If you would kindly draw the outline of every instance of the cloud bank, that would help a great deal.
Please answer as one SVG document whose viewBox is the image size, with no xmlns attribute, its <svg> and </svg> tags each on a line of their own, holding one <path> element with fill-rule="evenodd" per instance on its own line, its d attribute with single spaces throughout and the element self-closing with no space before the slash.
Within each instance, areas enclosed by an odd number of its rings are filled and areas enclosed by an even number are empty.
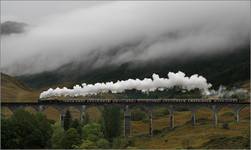
<svg viewBox="0 0 251 150">
<path fill-rule="evenodd" d="M 250 2 L 246 1 L 236 1 L 188 2 L 182 2 L 160 1 L 156 2 L 146 1 L 113 2 L 97 6 L 84 9 L 77 9 L 71 12 L 67 12 L 63 14 L 50 16 L 37 26 L 31 28 L 24 34 L 15 35 L 1 38 L 2 60 L 2 68 L 4 72 L 17 75 L 37 73 L 44 71 L 49 71 L 71 62 L 91 62 L 87 68 L 91 68 L 100 67 L 106 65 L 117 65 L 129 62 L 135 63 L 153 61 L 161 59 L 184 59 L 198 55 L 210 55 L 230 51 L 243 45 L 249 43 L 250 11 Z"/>
<path fill-rule="evenodd" d="M 19 22 L 7 21 L 2 23 L 1 24 L 1 35 L 6 35 L 15 34 L 19 34 L 25 32 L 25 28 L 27 25 L 27 24 Z"/>
<path fill-rule="evenodd" d="M 181 89 L 185 89 L 189 91 L 195 89 L 200 89 L 204 94 L 208 94 L 209 93 L 208 88 L 212 87 L 211 86 L 204 77 L 195 74 L 190 77 L 186 77 L 184 73 L 179 71 L 180 72 L 175 73 L 171 72 L 168 73 L 168 78 L 160 78 L 159 75 L 155 74 L 152 75 L 152 79 L 148 78 L 142 79 L 144 80 L 136 79 L 130 79 L 123 81 L 118 81 L 114 83 L 112 82 L 101 83 L 89 84 L 83 83 L 82 86 L 76 85 L 71 89 L 65 88 L 67 87 L 61 88 L 51 89 L 51 88 L 46 91 L 45 91 L 40 94 L 40 98 L 47 98 L 57 96 L 66 96 L 73 97 L 91 95 L 95 95 L 99 93 L 105 93 L 109 92 L 116 93 L 121 93 L 125 91 L 126 90 L 131 90 L 135 89 L 144 92 L 148 92 L 157 90 L 162 91 L 165 89 L 169 89 L 174 87 L 177 86 L 181 88 Z"/>
</svg>

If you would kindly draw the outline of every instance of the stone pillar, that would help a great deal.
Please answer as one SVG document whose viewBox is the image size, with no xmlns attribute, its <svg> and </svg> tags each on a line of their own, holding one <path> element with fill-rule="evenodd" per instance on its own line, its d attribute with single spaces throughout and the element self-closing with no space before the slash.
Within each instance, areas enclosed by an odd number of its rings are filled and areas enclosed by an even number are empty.
<svg viewBox="0 0 251 150">
<path fill-rule="evenodd" d="M 217 127 L 218 121 L 218 109 L 216 105 L 213 105 L 212 108 L 213 113 L 213 117 L 214 127 Z"/>
<path fill-rule="evenodd" d="M 150 108 L 149 115 L 149 135 L 152 136 L 153 136 L 153 122 L 152 111 Z"/>
<path fill-rule="evenodd" d="M 130 131 L 131 126 L 130 122 L 131 120 L 131 113 L 130 113 L 128 105 L 126 105 L 124 112 L 124 136 L 126 137 L 130 136 L 130 135 L 131 129 Z"/>
<path fill-rule="evenodd" d="M 238 124 L 240 121 L 240 111 L 247 106 L 249 106 L 249 104 L 241 104 L 237 105 L 238 104 L 234 105 L 231 106 L 234 112 L 236 121 Z"/>
<path fill-rule="evenodd" d="M 37 106 L 40 108 L 38 108 L 39 112 L 43 112 L 44 108 L 44 106 L 42 105 Z"/>
<path fill-rule="evenodd" d="M 236 110 L 235 113 L 236 122 L 239 123 L 240 121 L 240 115 L 239 117 L 240 110 Z"/>
<path fill-rule="evenodd" d="M 191 122 L 192 120 L 192 125 L 195 126 L 196 122 L 196 117 L 195 113 L 196 113 L 195 109 L 192 109 L 191 111 L 192 115 Z"/>
<path fill-rule="evenodd" d="M 64 110 L 60 110 L 60 119 L 61 127 L 64 127 L 64 119 L 65 115 Z"/>
<path fill-rule="evenodd" d="M 86 107 L 87 106 L 83 105 L 81 106 L 80 115 L 80 121 L 82 124 L 84 120 L 83 119 L 84 112 Z"/>
<path fill-rule="evenodd" d="M 170 107 L 169 110 L 169 118 L 170 126 L 169 124 L 170 128 L 174 128 L 174 111 L 173 107 Z"/>
<path fill-rule="evenodd" d="M 213 114 L 214 126 L 217 127 L 218 121 L 218 114 L 215 110 Z"/>
</svg>

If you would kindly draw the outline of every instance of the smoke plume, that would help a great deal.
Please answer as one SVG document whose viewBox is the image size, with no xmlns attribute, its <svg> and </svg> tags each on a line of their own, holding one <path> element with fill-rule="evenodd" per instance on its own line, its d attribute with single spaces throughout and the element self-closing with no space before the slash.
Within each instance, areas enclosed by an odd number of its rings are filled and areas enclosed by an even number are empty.
<svg viewBox="0 0 251 150">
<path fill-rule="evenodd" d="M 218 90 L 210 90 L 210 96 L 216 97 L 219 98 L 238 98 L 240 100 L 248 100 L 250 97 L 249 93 L 250 94 L 246 89 L 238 88 L 227 89 L 226 87 L 221 85 L 222 86 L 219 86 Z"/>
<path fill-rule="evenodd" d="M 204 77 L 195 74 L 190 77 L 186 77 L 184 73 L 179 71 L 180 72 L 175 73 L 171 72 L 168 73 L 168 78 L 160 78 L 159 75 L 155 74 L 152 75 L 152 79 L 148 78 L 142 79 L 144 80 L 134 79 L 130 79 L 123 81 L 118 81 L 114 83 L 112 82 L 101 83 L 89 84 L 83 83 L 82 86 L 78 85 L 76 85 L 71 89 L 65 88 L 67 87 L 61 88 L 51 89 L 51 88 L 46 91 L 45 91 L 40 94 L 40 98 L 45 98 L 57 96 L 65 96 L 74 97 L 78 96 L 95 95 L 99 93 L 105 93 L 109 92 L 116 93 L 121 93 L 125 91 L 126 90 L 134 90 L 132 89 L 138 90 L 144 92 L 148 92 L 157 90 L 162 91 L 165 89 L 169 89 L 174 87 L 177 86 L 181 88 L 181 89 L 185 89 L 189 91 L 195 89 L 200 89 L 204 94 L 208 94 L 208 90 L 211 86 Z"/>
</svg>

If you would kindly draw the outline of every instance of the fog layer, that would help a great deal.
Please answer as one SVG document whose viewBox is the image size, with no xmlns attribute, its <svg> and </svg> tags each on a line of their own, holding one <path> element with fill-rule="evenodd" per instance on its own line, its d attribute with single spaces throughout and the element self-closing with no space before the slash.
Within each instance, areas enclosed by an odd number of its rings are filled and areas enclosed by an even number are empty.
<svg viewBox="0 0 251 150">
<path fill-rule="evenodd" d="M 140 1 L 134 2 L 130 1 L 114 2 L 83 9 L 79 9 L 58 15 L 53 15 L 44 20 L 40 25 L 30 28 L 25 33 L 1 37 L 2 63 L 2 68 L 4 72 L 16 75 L 38 73 L 55 69 L 66 63 L 73 62 L 91 61 L 91 67 L 98 67 L 106 65 L 117 65 L 128 62 L 146 62 L 160 59 L 182 59 L 197 55 L 210 55 L 233 50 L 235 48 L 249 43 L 250 11 L 250 2 L 245 1 L 207 2 L 178 2 L 164 1 L 152 2 Z"/>
</svg>

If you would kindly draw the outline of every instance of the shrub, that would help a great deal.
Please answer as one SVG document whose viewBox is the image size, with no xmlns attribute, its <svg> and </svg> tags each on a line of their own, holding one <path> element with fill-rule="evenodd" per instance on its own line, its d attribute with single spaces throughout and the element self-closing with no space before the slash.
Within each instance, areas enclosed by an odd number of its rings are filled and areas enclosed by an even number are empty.
<svg viewBox="0 0 251 150">
<path fill-rule="evenodd" d="M 112 147 L 116 149 L 123 149 L 127 148 L 128 144 L 129 145 L 127 140 L 124 138 L 117 138 L 113 139 Z"/>
<path fill-rule="evenodd" d="M 82 128 L 82 137 L 86 140 L 95 141 L 99 139 L 97 138 L 103 138 L 103 134 L 101 129 L 101 125 L 96 123 L 90 123 L 86 125 Z"/>
<path fill-rule="evenodd" d="M 72 120 L 72 118 L 69 110 L 67 110 L 64 118 L 64 126 L 63 126 L 65 131 L 67 131 L 70 127 Z"/>
<path fill-rule="evenodd" d="M 229 129 L 229 124 L 227 123 L 223 123 L 222 126 L 223 129 Z"/>
<path fill-rule="evenodd" d="M 156 129 L 153 130 L 153 135 L 156 135 L 161 133 L 163 131 Z"/>
<path fill-rule="evenodd" d="M 96 144 L 98 148 L 107 149 L 109 148 L 109 142 L 105 139 L 99 139 Z"/>
<path fill-rule="evenodd" d="M 102 115 L 103 120 L 102 123 L 102 127 L 105 138 L 109 140 L 111 142 L 113 138 L 118 137 L 121 133 L 121 124 L 120 109 L 118 107 L 110 106 L 105 106 Z"/>
<path fill-rule="evenodd" d="M 147 118 L 145 113 L 139 109 L 135 109 L 131 111 L 131 118 L 133 121 L 137 121 L 142 120 L 146 118 Z"/>
<path fill-rule="evenodd" d="M 95 142 L 88 140 L 83 140 L 82 144 L 79 146 L 74 148 L 81 149 L 94 149 L 98 148 L 95 143 Z"/>
<path fill-rule="evenodd" d="M 79 134 L 78 134 L 76 129 L 72 128 L 69 128 L 65 133 L 63 138 L 62 140 L 62 144 L 63 148 L 67 149 L 71 149 L 75 147 L 73 146 L 80 144 L 81 142 Z"/>
<path fill-rule="evenodd" d="M 58 149 L 63 148 L 62 145 L 62 140 L 64 136 L 64 129 L 59 125 L 61 124 L 57 122 L 53 127 L 53 132 L 51 140 L 52 144 L 52 148 L 54 149 Z"/>
</svg>

